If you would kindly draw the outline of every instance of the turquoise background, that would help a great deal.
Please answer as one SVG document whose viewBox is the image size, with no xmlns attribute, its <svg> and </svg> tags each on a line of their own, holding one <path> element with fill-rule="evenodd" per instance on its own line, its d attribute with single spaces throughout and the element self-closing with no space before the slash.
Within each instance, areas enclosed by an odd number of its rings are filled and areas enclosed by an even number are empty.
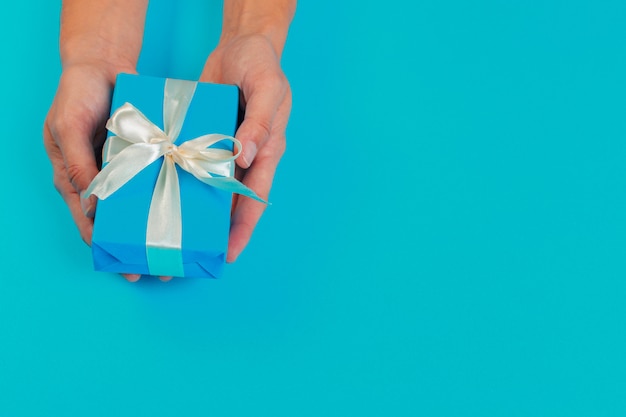
<svg viewBox="0 0 626 417">
<path fill-rule="evenodd" d="M 167 284 L 148 279 L 132 285 L 115 275 L 92 272 L 90 250 L 82 243 L 66 208 L 52 186 L 51 170 L 41 143 L 41 126 L 60 73 L 57 45 L 59 2 L 39 1 L 4 4 L 5 17 L 1 30 L 3 90 L 0 117 L 3 126 L 0 297 L 0 416 L 347 416 L 622 416 L 626 414 L 626 145 L 626 3 L 621 1 L 437 0 L 399 3 L 300 1 L 282 63 L 294 90 L 294 108 L 288 131 L 288 150 L 278 172 L 268 209 L 244 255 L 218 280 L 175 280 Z M 147 43 L 141 69 L 181 76 L 197 74 L 219 33 L 219 5 L 201 5 L 199 0 L 168 11 L 167 4 L 153 2 L 148 29 L 154 42 Z M 175 29 L 163 29 L 157 20 L 171 17 Z"/>
</svg>

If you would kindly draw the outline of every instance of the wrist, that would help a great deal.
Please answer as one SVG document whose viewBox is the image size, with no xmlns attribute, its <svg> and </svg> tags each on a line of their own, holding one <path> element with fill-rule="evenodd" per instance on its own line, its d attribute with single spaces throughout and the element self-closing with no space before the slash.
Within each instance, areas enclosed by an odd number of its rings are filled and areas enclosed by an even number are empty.
<svg viewBox="0 0 626 417">
<path fill-rule="evenodd" d="M 289 27 L 295 11 L 295 1 L 289 0 L 284 0 L 278 4 L 273 4 L 272 7 L 267 7 L 264 3 L 257 0 L 248 1 L 242 0 L 233 0 L 224 2 L 224 17 L 219 45 L 223 45 L 237 38 L 253 36 L 263 36 L 271 43 L 279 57 L 282 53 L 283 48 L 286 40 Z"/>
<path fill-rule="evenodd" d="M 127 55 L 108 46 L 101 45 L 96 41 L 91 41 L 84 38 L 74 41 L 67 41 L 61 44 L 61 59 L 63 71 L 69 68 L 86 67 L 95 68 L 102 74 L 113 84 L 118 73 L 122 72 L 131 73 L 136 73 L 137 57 Z"/>
<path fill-rule="evenodd" d="M 68 67 L 85 66 L 91 66 L 105 73 L 112 82 L 117 73 L 123 71 L 135 72 L 139 53 L 141 48 L 146 9 L 148 0 L 63 0 L 61 19 L 60 48 L 61 60 L 64 70 Z"/>
</svg>

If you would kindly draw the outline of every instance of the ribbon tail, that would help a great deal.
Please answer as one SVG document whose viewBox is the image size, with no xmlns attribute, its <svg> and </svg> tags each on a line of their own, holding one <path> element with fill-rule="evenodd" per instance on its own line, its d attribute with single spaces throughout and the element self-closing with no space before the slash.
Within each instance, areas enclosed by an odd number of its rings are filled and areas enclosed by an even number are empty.
<svg viewBox="0 0 626 417">
<path fill-rule="evenodd" d="M 248 197 L 265 204 L 269 205 L 270 203 L 260 197 L 252 190 L 234 178 L 232 177 L 201 177 L 197 176 L 195 177 L 206 184 L 225 191 L 239 194 Z"/>
<path fill-rule="evenodd" d="M 197 179 L 208 185 L 225 191 L 239 194 L 248 197 L 265 204 L 270 204 L 260 197 L 252 190 L 233 177 L 234 165 L 233 161 L 224 163 L 218 165 L 214 164 L 214 168 L 219 171 L 226 171 L 224 176 L 212 176 L 205 168 L 202 162 L 191 159 L 182 159 L 179 164 L 181 168 L 193 175 Z"/>
</svg>

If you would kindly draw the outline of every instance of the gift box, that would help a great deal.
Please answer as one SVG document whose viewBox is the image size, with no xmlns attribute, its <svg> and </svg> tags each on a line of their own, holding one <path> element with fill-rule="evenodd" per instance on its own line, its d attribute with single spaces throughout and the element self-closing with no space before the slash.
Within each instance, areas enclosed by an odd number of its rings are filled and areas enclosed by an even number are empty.
<svg viewBox="0 0 626 417">
<path fill-rule="evenodd" d="M 199 277 L 220 277 L 225 262 L 230 224 L 232 193 L 243 186 L 232 177 L 234 169 L 233 138 L 238 122 L 239 92 L 236 86 L 192 82 L 126 74 L 119 74 L 112 98 L 112 112 L 107 127 L 110 131 L 103 152 L 103 169 L 87 191 L 99 197 L 92 240 L 94 267 L 100 271 L 153 275 Z M 218 172 L 198 173 L 207 164 Z"/>
</svg>

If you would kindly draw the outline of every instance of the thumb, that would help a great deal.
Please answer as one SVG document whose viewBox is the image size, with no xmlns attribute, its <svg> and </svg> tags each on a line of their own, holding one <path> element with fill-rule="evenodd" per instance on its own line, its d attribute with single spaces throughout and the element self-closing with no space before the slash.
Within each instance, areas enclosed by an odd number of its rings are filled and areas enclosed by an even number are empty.
<svg viewBox="0 0 626 417">
<path fill-rule="evenodd" d="M 237 160 L 237 164 L 243 168 L 249 168 L 257 154 L 258 150 L 262 148 L 269 139 L 271 134 L 273 121 L 280 105 L 284 99 L 287 91 L 285 79 L 280 77 L 273 77 L 270 79 L 263 79 L 251 86 L 247 92 L 244 86 L 244 98 L 246 102 L 244 115 L 244 119 L 235 136 L 242 144 L 242 153 Z"/>
</svg>

